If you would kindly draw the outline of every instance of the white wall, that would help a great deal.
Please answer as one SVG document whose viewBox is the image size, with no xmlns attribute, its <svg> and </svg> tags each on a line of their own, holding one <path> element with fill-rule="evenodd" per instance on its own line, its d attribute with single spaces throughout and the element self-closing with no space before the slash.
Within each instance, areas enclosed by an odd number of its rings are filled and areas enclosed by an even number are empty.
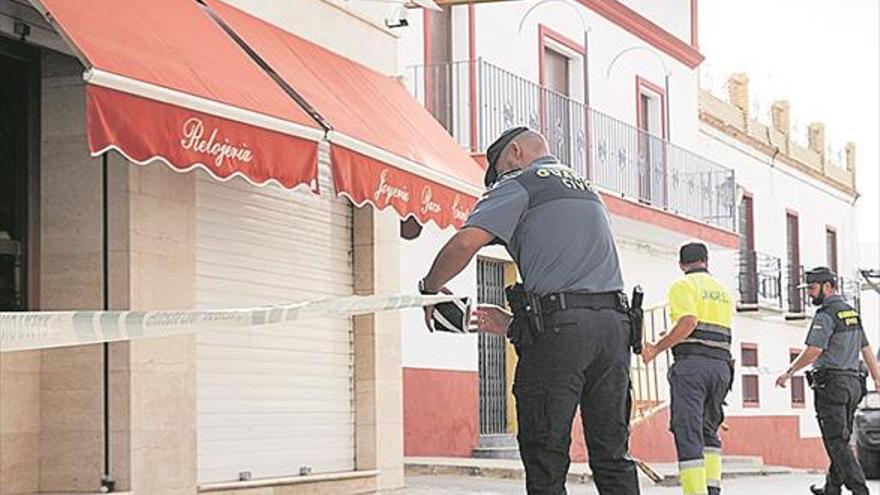
<svg viewBox="0 0 880 495">
<path fill-rule="evenodd" d="M 856 234 L 855 211 L 850 198 L 835 189 L 766 156 L 710 126 L 702 125 L 697 152 L 715 161 L 732 166 L 735 170 L 737 182 L 743 189 L 753 195 L 755 218 L 755 250 L 781 259 L 784 271 L 787 263 L 786 210 L 799 212 L 800 250 L 801 264 L 808 267 L 827 263 L 825 232 L 827 224 L 837 229 L 838 259 L 841 275 L 851 278 L 858 263 Z M 775 388 L 775 377 L 789 366 L 789 349 L 803 349 L 809 320 L 785 322 L 781 312 L 762 311 L 754 313 L 738 313 L 734 320 L 733 355 L 738 362 L 734 386 L 729 398 L 728 415 L 797 415 L 800 419 L 801 435 L 805 437 L 820 436 L 812 408 L 812 391 L 806 388 L 806 408 L 792 407 L 790 389 Z M 742 407 L 742 373 L 759 375 L 760 408 Z M 742 369 L 741 364 L 741 346 L 743 342 L 758 344 L 759 367 Z M 736 252 L 726 254 L 726 264 L 733 269 L 725 280 L 736 290 Z"/>
<path fill-rule="evenodd" d="M 861 309 L 861 314 L 864 327 L 867 335 L 875 350 L 876 351 L 880 345 L 880 296 L 873 290 L 869 289 L 862 292 Z M 867 269 L 880 269 L 880 244 L 862 244 L 860 247 L 860 253 L 859 262 L 860 268 Z"/>
<path fill-rule="evenodd" d="M 728 397 L 728 406 L 726 412 L 728 416 L 763 416 L 774 415 L 798 416 L 800 420 L 800 432 L 802 437 L 818 437 L 820 434 L 812 407 L 813 395 L 809 387 L 805 387 L 805 407 L 793 407 L 791 403 L 791 392 L 790 385 L 784 389 L 776 388 L 775 378 L 789 367 L 789 349 L 803 349 L 809 320 L 804 320 L 797 322 L 784 322 L 781 315 L 761 315 L 751 314 L 737 314 L 734 319 L 734 335 L 732 351 L 737 363 L 733 388 Z M 759 394 L 760 408 L 743 407 L 741 378 L 742 374 L 759 374 Z M 758 368 L 743 368 L 741 364 L 741 346 L 744 342 L 758 345 Z"/>
<path fill-rule="evenodd" d="M 648 18 L 686 43 L 690 44 L 691 29 L 690 0 L 619 0 L 624 4 L 641 15 Z"/>
<path fill-rule="evenodd" d="M 475 6 L 476 44 L 477 57 L 536 83 L 539 79 L 538 25 L 542 24 L 579 44 L 584 44 L 584 28 L 589 30 L 588 54 L 589 62 L 591 105 L 596 109 L 633 125 L 636 118 L 636 74 L 663 88 L 665 69 L 670 72 L 669 88 L 672 141 L 687 148 L 695 145 L 697 125 L 697 73 L 589 9 L 561 3 L 547 3 L 535 9 L 522 21 L 533 2 L 498 2 Z M 401 31 L 399 53 L 402 68 L 424 63 L 421 16 L 412 16 L 409 27 Z M 672 18 L 689 19 L 689 1 L 675 0 L 674 7 L 663 1 L 663 7 L 654 9 Z M 466 15 L 455 13 L 455 36 L 467 38 Z M 580 74 L 572 74 L 573 95 L 580 97 Z M 626 53 L 615 62 L 609 76 L 608 69 L 614 57 L 623 50 L 635 46 L 643 47 Z M 467 55 L 456 49 L 456 57 Z M 467 46 L 457 40 L 453 46 Z M 573 72 L 582 71 L 575 66 Z"/>
<path fill-rule="evenodd" d="M 698 152 L 718 162 L 732 166 L 735 170 L 737 183 L 754 196 L 755 224 L 755 251 L 779 257 L 785 266 L 787 262 L 786 241 L 786 209 L 794 210 L 799 213 L 800 262 L 807 268 L 827 263 L 825 234 L 826 224 L 837 228 L 838 262 L 840 274 L 849 278 L 854 277 L 858 259 L 858 246 L 856 234 L 855 211 L 850 198 L 833 188 L 779 163 L 772 164 L 770 158 L 753 150 L 740 142 L 711 127 L 703 126 Z"/>
<path fill-rule="evenodd" d="M 417 309 L 401 311 L 402 363 L 404 367 L 473 371 L 478 370 L 477 335 L 465 335 L 440 332 L 429 333 L 425 325 L 422 311 Z M 415 292 L 419 280 L 427 274 L 436 254 L 454 233 L 453 229 L 440 230 L 432 222 L 424 227 L 420 236 L 413 240 L 401 239 L 400 258 L 400 285 L 403 292 Z M 472 301 L 476 301 L 476 261 L 474 260 L 456 277 L 447 286 L 453 293 L 472 297 Z"/>
<path fill-rule="evenodd" d="M 342 2 L 326 0 L 291 0 L 283 2 L 270 2 L 262 0 L 228 0 L 228 3 L 253 15 L 315 43 L 385 74 L 396 75 L 398 67 L 396 46 L 397 34 L 385 28 L 383 23 L 386 4 L 381 9 L 369 2 Z"/>
<path fill-rule="evenodd" d="M 626 286 L 626 294 L 631 295 L 633 286 L 641 285 L 645 292 L 644 307 L 665 303 L 667 290 L 672 282 L 682 276 L 677 260 L 677 249 L 673 246 L 660 246 L 617 236 L 618 251 L 621 261 L 621 266 Z"/>
</svg>

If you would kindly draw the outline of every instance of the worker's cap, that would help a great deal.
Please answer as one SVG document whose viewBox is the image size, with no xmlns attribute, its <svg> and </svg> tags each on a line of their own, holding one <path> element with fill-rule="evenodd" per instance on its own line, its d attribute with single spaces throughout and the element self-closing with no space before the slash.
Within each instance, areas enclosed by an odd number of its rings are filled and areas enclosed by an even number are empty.
<svg viewBox="0 0 880 495">
<path fill-rule="evenodd" d="M 837 283 L 837 276 L 835 272 L 828 267 L 824 266 L 818 266 L 806 272 L 805 275 L 804 283 L 798 285 L 798 288 L 805 288 L 814 283 L 822 284 L 826 282 L 831 282 L 835 284 Z"/>
<path fill-rule="evenodd" d="M 688 264 L 702 261 L 703 262 L 708 262 L 708 250 L 705 244 L 697 242 L 692 242 L 681 246 L 679 253 L 679 261 L 683 264 Z"/>
<path fill-rule="evenodd" d="M 498 175 L 496 167 L 497 161 L 506 147 L 519 135 L 529 130 L 528 127 L 519 126 L 511 128 L 503 132 L 488 148 L 486 154 L 488 165 L 484 180 L 485 187 L 489 187 L 496 182 Z"/>
</svg>

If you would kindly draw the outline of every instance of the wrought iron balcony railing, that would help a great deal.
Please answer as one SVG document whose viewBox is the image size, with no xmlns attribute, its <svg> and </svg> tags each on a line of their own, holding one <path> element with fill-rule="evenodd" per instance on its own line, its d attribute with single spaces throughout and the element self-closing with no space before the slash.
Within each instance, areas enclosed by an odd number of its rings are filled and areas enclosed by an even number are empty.
<svg viewBox="0 0 880 495">
<path fill-rule="evenodd" d="M 739 288 L 741 310 L 755 310 L 761 307 L 774 307 L 780 309 L 784 308 L 782 287 L 783 275 L 781 258 L 754 251 L 740 253 Z"/>
<path fill-rule="evenodd" d="M 788 295 L 788 302 L 787 311 L 790 319 L 806 313 L 806 304 L 809 299 L 808 288 L 797 288 L 797 286 L 803 284 L 804 279 L 804 267 L 800 266 L 793 270 L 789 267 L 786 283 Z M 851 305 L 858 310 L 860 310 L 861 295 L 861 286 L 859 280 L 840 276 L 838 280 L 838 293 Z"/>
<path fill-rule="evenodd" d="M 807 299 L 807 289 L 797 287 L 803 283 L 805 271 L 803 265 L 798 265 L 794 266 L 789 264 L 786 269 L 786 296 L 787 305 L 785 309 L 789 319 L 803 318 L 805 314 L 805 302 Z"/>
<path fill-rule="evenodd" d="M 704 157 L 674 145 L 663 139 L 588 107 L 577 101 L 484 61 L 478 60 L 412 67 L 407 75 L 407 83 L 412 94 L 423 103 L 462 146 L 481 153 L 504 129 L 517 125 L 525 125 L 542 131 L 547 138 L 553 153 L 580 174 L 606 189 L 670 211 L 730 230 L 734 229 L 735 182 L 733 171 Z"/>
<path fill-rule="evenodd" d="M 852 279 L 844 277 L 840 277 L 838 285 L 838 292 L 844 299 L 858 311 L 860 311 L 861 293 L 861 282 L 857 279 Z"/>
</svg>

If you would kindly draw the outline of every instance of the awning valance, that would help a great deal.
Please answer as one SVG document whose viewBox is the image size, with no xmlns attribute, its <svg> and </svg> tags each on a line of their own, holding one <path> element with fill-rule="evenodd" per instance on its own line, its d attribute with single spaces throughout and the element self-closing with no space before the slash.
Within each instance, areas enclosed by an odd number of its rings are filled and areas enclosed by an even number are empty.
<svg viewBox="0 0 880 495">
<path fill-rule="evenodd" d="M 191 0 L 91 0 L 87 1 L 39 0 L 39 6 L 87 67 L 87 136 L 91 153 L 96 156 L 114 148 L 136 164 L 159 160 L 182 172 L 199 166 L 222 180 L 239 174 L 257 185 L 272 181 L 288 188 L 307 183 L 315 191 L 317 186 L 317 147 L 325 131 L 222 30 L 201 5 Z"/>
<path fill-rule="evenodd" d="M 432 220 L 440 226 L 461 225 L 482 191 L 482 169 L 408 92 L 400 82 L 219 1 L 169 0 L 39 0 L 44 13 L 86 65 L 88 136 L 91 154 L 98 155 L 114 148 L 137 164 L 160 159 L 181 172 L 200 166 L 222 180 L 239 174 L 257 185 L 272 181 L 289 188 L 305 183 L 317 192 L 317 148 L 323 138 L 329 139 L 333 179 L 337 193 L 348 196 L 357 206 L 369 203 L 381 209 L 391 206 L 403 217 L 416 217 L 422 224 Z"/>
<path fill-rule="evenodd" d="M 356 204 L 370 203 L 379 208 L 391 206 L 403 217 L 415 216 L 420 222 L 434 221 L 440 226 L 461 225 L 482 191 L 482 169 L 433 117 L 411 96 L 400 82 L 217 0 L 206 0 L 207 5 L 332 128 L 328 134 L 331 145 L 331 160 L 335 187 L 338 193 L 346 195 Z"/>
</svg>

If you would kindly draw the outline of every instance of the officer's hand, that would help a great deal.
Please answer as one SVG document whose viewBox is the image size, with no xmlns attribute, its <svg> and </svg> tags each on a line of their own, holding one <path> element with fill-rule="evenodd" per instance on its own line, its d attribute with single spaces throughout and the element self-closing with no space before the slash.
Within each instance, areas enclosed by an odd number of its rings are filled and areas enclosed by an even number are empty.
<svg viewBox="0 0 880 495">
<path fill-rule="evenodd" d="M 430 332 L 434 332 L 433 318 L 434 306 L 423 306 L 424 315 L 424 319 L 426 326 Z M 439 288 L 439 293 L 450 295 L 453 293 L 445 287 Z"/>
<path fill-rule="evenodd" d="M 644 363 L 648 364 L 655 359 L 657 355 L 656 346 L 652 344 L 645 342 L 642 346 L 642 351 L 641 356 Z"/>
<path fill-rule="evenodd" d="M 786 388 L 786 385 L 791 376 L 788 372 L 784 372 L 786 373 L 780 374 L 776 380 L 776 386 L 780 388 Z"/>
<path fill-rule="evenodd" d="M 472 327 L 478 331 L 502 336 L 506 335 L 510 323 L 512 319 L 512 314 L 505 309 L 496 305 L 484 304 L 477 307 L 472 313 L 471 322 Z"/>
</svg>

